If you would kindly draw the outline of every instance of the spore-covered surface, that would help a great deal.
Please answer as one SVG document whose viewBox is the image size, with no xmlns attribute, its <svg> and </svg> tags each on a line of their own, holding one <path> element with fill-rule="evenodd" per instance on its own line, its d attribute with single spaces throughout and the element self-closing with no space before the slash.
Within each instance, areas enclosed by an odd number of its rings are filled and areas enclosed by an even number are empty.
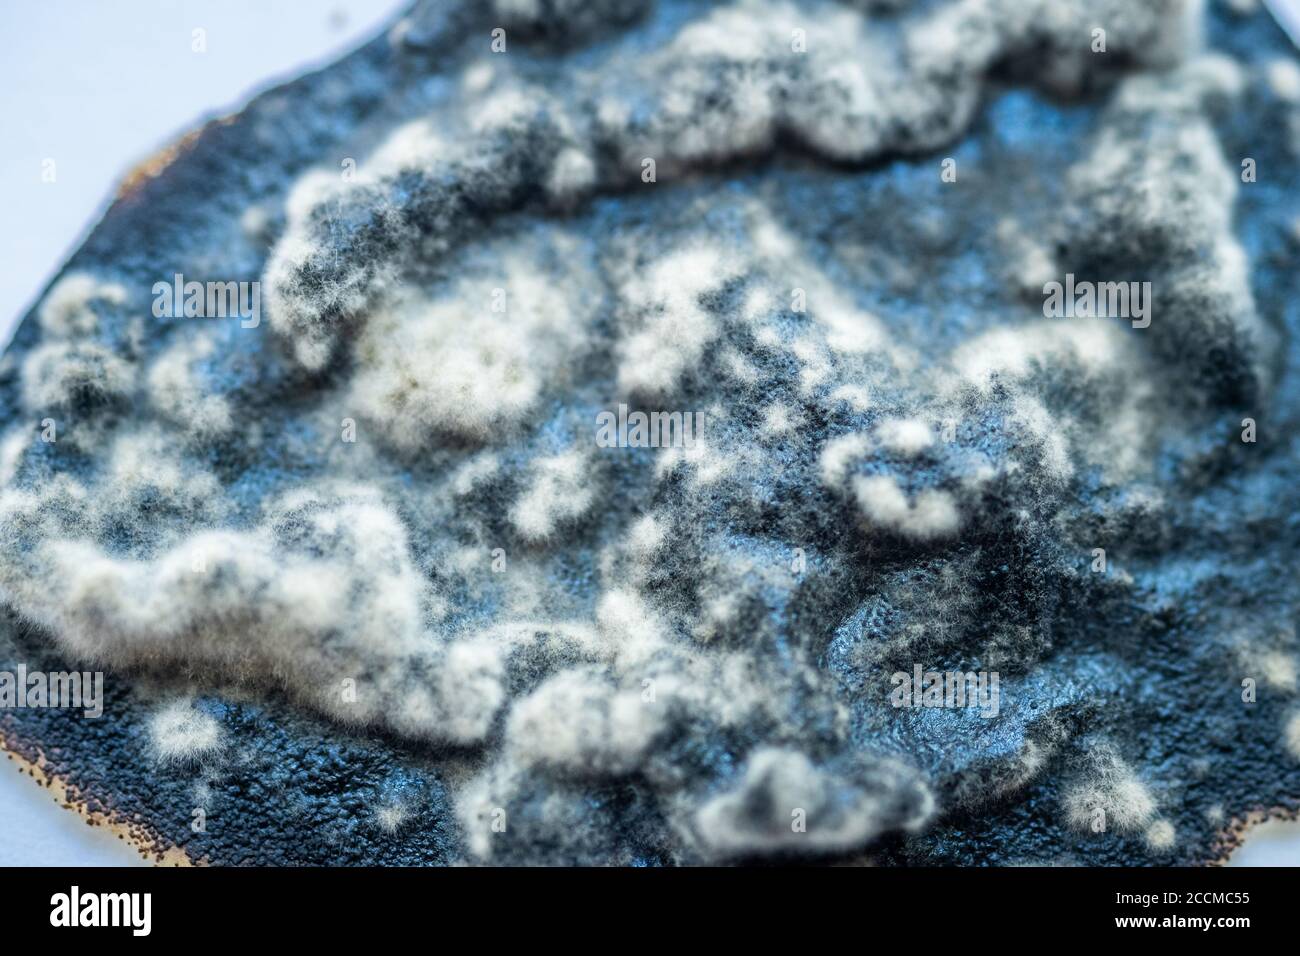
<svg viewBox="0 0 1300 956">
<path fill-rule="evenodd" d="M 657 864 L 868 859 L 887 864 L 1191 864 L 1219 857 L 1230 821 L 1300 803 L 1300 702 L 1297 698 L 1297 280 L 1300 63 L 1263 9 L 1177 0 L 927 0 L 853 3 L 517 2 L 417 4 L 384 35 L 336 65 L 266 94 L 188 140 L 168 163 L 132 181 L 19 330 L 0 365 L 1 670 L 105 670 L 103 718 L 52 709 L 0 709 L 5 746 L 60 778 L 91 811 L 130 824 L 140 842 L 210 863 Z M 154 286 L 178 275 L 202 282 L 261 282 L 258 319 L 157 315 Z M 602 447 L 597 416 L 619 408 L 703 414 L 704 435 L 690 447 Z M 1147 317 L 1045 317 L 1046 283 L 1150 283 Z M 915 670 L 996 674 L 994 707 L 897 707 L 895 675 Z"/>
</svg>

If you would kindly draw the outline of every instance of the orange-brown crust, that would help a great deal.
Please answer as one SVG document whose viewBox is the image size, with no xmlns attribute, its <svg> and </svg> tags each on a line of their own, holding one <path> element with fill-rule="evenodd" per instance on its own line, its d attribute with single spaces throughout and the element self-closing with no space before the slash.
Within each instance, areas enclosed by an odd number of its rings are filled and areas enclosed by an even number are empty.
<svg viewBox="0 0 1300 956">
<path fill-rule="evenodd" d="M 77 813 L 91 826 L 102 826 L 133 847 L 156 866 L 186 866 L 205 865 L 205 861 L 194 861 L 181 847 L 163 846 L 157 834 L 143 821 L 129 819 L 114 813 L 91 809 L 77 791 L 63 779 L 47 769 L 43 755 L 38 754 L 35 760 L 31 760 L 10 747 L 4 735 L 0 732 L 0 749 L 15 766 L 20 774 L 25 773 L 47 790 L 62 807 Z"/>
<path fill-rule="evenodd" d="M 180 157 L 190 150 L 204 131 L 214 124 L 224 125 L 233 121 L 239 114 L 229 114 L 209 121 L 198 127 L 183 134 L 173 142 L 147 157 L 128 170 L 117 187 L 114 197 L 115 202 L 135 195 L 145 183 L 157 177 Z"/>
</svg>

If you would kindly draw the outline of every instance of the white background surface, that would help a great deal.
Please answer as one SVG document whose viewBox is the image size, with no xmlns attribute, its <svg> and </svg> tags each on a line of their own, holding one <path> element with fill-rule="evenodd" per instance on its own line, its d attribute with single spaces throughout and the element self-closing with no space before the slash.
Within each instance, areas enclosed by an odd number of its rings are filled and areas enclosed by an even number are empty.
<svg viewBox="0 0 1300 956">
<path fill-rule="evenodd" d="M 111 3 L 91 0 L 0 0 L 0 28 L 5 40 L 0 62 L 0 125 L 6 140 L 0 152 L 0 343 L 7 342 L 13 326 L 102 213 L 118 180 L 127 169 L 198 124 L 203 116 L 236 110 L 252 93 L 315 64 L 322 64 L 371 35 L 403 4 L 402 0 L 123 0 Z M 10 761 L 0 759 L 0 865 L 117 865 L 143 862 L 138 853 L 101 828 L 88 826 L 75 814 L 64 810 Z M 1300 824 L 1266 826 L 1233 860 L 1246 865 L 1300 864 Z M 193 29 L 206 29 L 207 53 L 197 54 L 190 49 Z M 57 163 L 57 181 L 50 185 L 41 181 L 42 162 L 49 157 Z"/>
</svg>

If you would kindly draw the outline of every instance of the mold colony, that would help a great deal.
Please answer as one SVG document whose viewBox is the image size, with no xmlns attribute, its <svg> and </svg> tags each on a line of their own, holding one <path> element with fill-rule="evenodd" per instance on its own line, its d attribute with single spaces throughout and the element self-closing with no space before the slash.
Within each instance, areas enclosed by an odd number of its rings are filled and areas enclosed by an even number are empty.
<svg viewBox="0 0 1300 956">
<path fill-rule="evenodd" d="M 149 726 L 148 755 L 178 787 L 207 786 L 214 826 L 179 838 L 213 860 L 248 852 L 219 821 L 221 802 L 273 818 L 300 799 L 367 813 L 362 849 L 372 860 L 635 863 L 879 853 L 885 862 L 1072 856 L 1126 861 L 1202 857 L 1214 833 L 1185 795 L 1197 758 L 1159 734 L 1137 739 L 1123 700 L 1212 741 L 1238 734 L 1237 715 L 1170 715 L 1180 694 L 1219 680 L 1195 562 L 1243 543 L 1187 523 L 1233 455 L 1221 427 L 1289 385 L 1248 269 L 1255 246 L 1236 232 L 1238 186 L 1220 132 L 1254 89 L 1277 75 L 1199 47 L 1200 5 L 959 0 L 932 4 L 419 4 L 380 42 L 338 68 L 352 81 L 275 90 L 214 136 L 275 144 L 273 187 L 213 189 L 193 236 L 149 233 L 135 203 L 193 200 L 185 165 L 216 155 L 207 142 L 112 213 L 6 356 L 4 388 L 16 422 L 0 444 L 0 587 L 8 604 L 58 652 L 140 679 L 119 717 Z M 261 265 L 266 322 L 254 329 L 168 317 L 144 327 L 153 282 L 224 254 L 232 277 Z M 1150 329 L 1113 319 L 1043 319 L 1042 277 L 1104 279 L 1119 265 L 1152 286 Z M 287 751 L 334 736 L 350 740 L 327 769 L 302 758 L 333 790 L 249 807 L 219 781 L 251 773 L 270 738 Z M 956 710 L 890 708 L 890 673 L 1000 671 L 1001 708 L 992 720 Z M 594 416 L 620 406 L 699 413 L 709 425 L 690 447 L 598 448 Z M 1280 794 L 1276 779 L 1202 784 L 1237 805 L 1245 787 Z M 184 674 L 205 707 L 145 689 Z M 1024 146 L 1000 111 L 1015 108 L 1044 141 Z M 112 232 L 140 239 L 140 261 L 117 263 Z M 1188 656 L 1186 685 L 1165 684 L 1160 659 Z M 1281 723 L 1251 738 L 1281 760 Z M 28 441 L 33 421 L 55 420 L 58 442 Z M 511 37 L 503 56 L 487 46 L 498 17 Z M 957 182 L 940 180 L 940 150 L 957 156 Z M 1105 56 L 1088 48 L 1094 23 L 1108 24 Z M 1113 571 L 1090 572 L 1093 548 L 1107 547 Z M 1095 809 L 1106 811 L 1108 837 L 1094 840 Z M 340 177 L 337 157 L 355 157 L 355 177 Z M 303 118 L 280 128 L 298 96 Z"/>
</svg>

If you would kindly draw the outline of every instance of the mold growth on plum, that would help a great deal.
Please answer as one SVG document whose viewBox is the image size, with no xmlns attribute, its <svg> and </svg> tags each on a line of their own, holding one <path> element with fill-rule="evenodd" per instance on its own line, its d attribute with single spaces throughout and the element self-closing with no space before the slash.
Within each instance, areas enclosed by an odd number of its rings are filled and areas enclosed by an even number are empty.
<svg viewBox="0 0 1300 956">
<path fill-rule="evenodd" d="M 160 173 L 117 202 L 21 327 L 0 365 L 0 659 L 93 664 L 108 671 L 105 720 L 76 728 L 40 712 L 0 713 L 7 747 L 62 755 L 51 768 L 88 802 L 150 823 L 153 841 L 209 862 L 657 864 L 869 857 L 879 863 L 1190 863 L 1214 857 L 1226 819 L 1293 805 L 1299 789 L 1294 575 L 1295 368 L 1296 149 L 1281 133 L 1300 108 L 1293 52 L 1271 22 L 1186 0 L 947 0 L 925 3 L 497 2 L 415 3 L 385 35 L 327 70 L 262 95 L 230 122 L 207 127 Z M 150 316 L 151 286 L 178 273 L 261 282 L 266 323 Z M 1151 282 L 1151 322 L 1044 316 L 1042 286 L 1070 273 L 1088 281 Z M 893 708 L 891 673 L 998 671 L 1002 698 L 994 718 L 958 708 Z M 692 447 L 599 447 L 595 416 L 620 406 L 701 414 L 708 427 Z"/>
</svg>

